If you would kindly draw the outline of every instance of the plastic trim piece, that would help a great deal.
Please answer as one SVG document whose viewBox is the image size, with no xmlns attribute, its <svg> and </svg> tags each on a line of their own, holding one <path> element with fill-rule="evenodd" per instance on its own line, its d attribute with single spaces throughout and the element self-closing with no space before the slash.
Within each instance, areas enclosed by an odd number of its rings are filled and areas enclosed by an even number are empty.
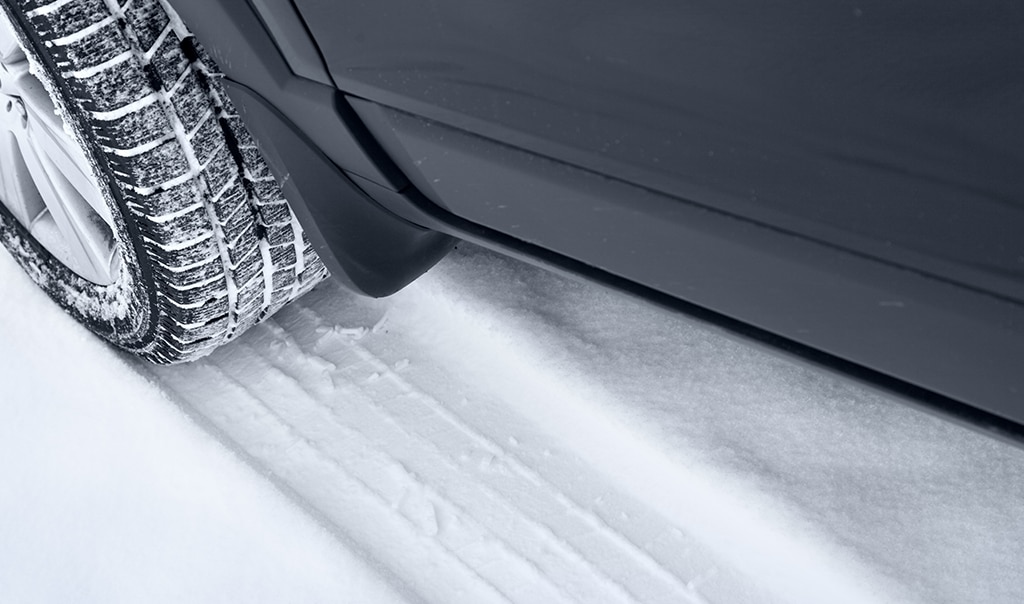
<svg viewBox="0 0 1024 604">
<path fill-rule="evenodd" d="M 409 224 L 383 209 L 351 183 L 342 171 L 308 142 L 287 119 L 249 89 L 236 83 L 227 82 L 226 87 L 277 178 L 311 242 L 335 277 L 352 290 L 376 297 L 390 295 L 423 273 L 449 251 L 455 241 L 446 235 Z"/>
<path fill-rule="evenodd" d="M 248 0 L 258 14 L 293 73 L 301 77 L 326 85 L 334 86 L 320 53 L 313 41 L 299 13 L 292 3 L 286 0 Z"/>
</svg>

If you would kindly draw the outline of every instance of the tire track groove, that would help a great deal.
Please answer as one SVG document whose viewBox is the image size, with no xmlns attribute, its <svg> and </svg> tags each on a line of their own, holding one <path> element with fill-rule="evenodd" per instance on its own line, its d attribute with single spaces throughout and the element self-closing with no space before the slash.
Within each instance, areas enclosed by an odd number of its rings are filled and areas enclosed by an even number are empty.
<svg viewBox="0 0 1024 604">
<path fill-rule="evenodd" d="M 514 501 L 514 497 L 490 484 L 483 484 L 478 487 L 490 497 L 492 502 L 487 511 L 493 513 L 493 505 L 503 506 L 507 520 L 524 522 L 543 539 L 542 547 L 546 546 L 558 551 L 572 563 L 584 566 L 588 572 L 577 583 L 582 584 L 585 579 L 597 579 L 607 589 L 596 592 L 604 595 L 615 594 L 618 601 L 638 602 L 637 595 L 610 576 L 570 543 L 560 538 L 549 524 L 531 516 Z M 370 396 L 368 401 L 359 401 L 382 420 L 399 432 L 402 440 L 410 441 L 414 440 L 430 450 L 452 474 L 457 476 L 465 472 L 465 464 L 461 465 L 437 444 L 437 440 L 411 430 L 382 404 L 374 402 L 385 397 Z M 347 424 L 346 418 L 340 417 L 330 404 L 319 400 L 320 396 L 304 385 L 305 380 L 289 372 L 264 347 L 252 346 L 251 351 L 275 369 L 283 372 L 301 388 L 312 401 L 328 409 L 339 422 Z M 271 321 L 264 327 L 290 346 L 298 346 L 297 342 L 282 328 Z M 314 360 L 313 368 L 337 365 L 321 356 L 307 352 L 305 361 Z M 364 359 L 335 371 L 343 371 L 367 364 Z M 410 392 L 387 397 L 397 403 Z M 516 546 L 518 552 L 525 557 L 530 555 L 520 543 Z M 592 594 L 578 601 L 591 601 L 598 595 Z M 470 509 L 463 508 L 463 512 L 472 516 L 479 516 Z M 444 495 L 450 501 L 454 501 L 450 495 Z M 544 485 L 531 481 L 536 486 Z M 495 538 L 503 538 L 495 534 Z"/>
<path fill-rule="evenodd" d="M 310 466 L 319 466 L 336 492 L 345 492 L 349 501 L 361 504 L 372 502 L 372 510 L 360 504 L 361 520 L 373 525 L 373 534 L 380 540 L 380 531 L 400 540 L 405 547 L 402 554 L 420 561 L 446 560 L 448 572 L 453 569 L 466 577 L 458 584 L 465 587 L 467 579 L 481 587 L 473 590 L 480 596 L 489 594 L 484 601 L 513 602 L 503 591 L 434 539 L 422 539 L 416 523 L 396 511 L 391 501 L 349 468 L 373 447 L 349 447 L 349 454 L 344 460 L 331 455 L 315 442 L 305 436 L 275 410 L 263 402 L 264 391 L 258 393 L 227 368 L 202 362 L 200 369 L 216 375 L 216 380 L 232 391 L 231 395 L 220 398 L 212 408 L 199 407 L 201 413 L 237 439 L 238 421 L 258 424 L 261 437 L 255 442 L 244 442 L 244 446 L 265 463 L 270 459 L 301 459 L 308 474 Z M 435 593 L 435 601 L 449 601 L 452 595 L 447 588 L 439 587 L 428 581 L 419 581 L 419 588 Z M 309 489 L 293 484 L 296 478 L 282 475 L 272 461 L 264 467 L 295 488 L 304 497 L 310 497 Z M 176 382 L 167 387 L 189 401 L 196 400 L 185 384 Z M 359 522 L 342 523 L 341 528 L 362 542 L 367 529 L 352 530 Z M 382 561 L 392 558 L 396 552 L 390 548 L 378 557 Z M 331 514 L 331 520 L 338 524 L 337 514 Z M 226 412 L 235 411 L 234 417 L 225 416 Z M 408 572 L 410 563 L 400 564 Z"/>
<path fill-rule="evenodd" d="M 683 580 L 666 568 L 639 545 L 609 525 L 595 513 L 564 494 L 560 489 L 527 465 L 514 454 L 461 419 L 436 399 L 409 382 L 351 337 L 346 343 L 359 358 L 371 365 L 381 378 L 391 380 L 407 394 L 414 397 L 437 415 L 462 432 L 490 454 L 506 461 L 511 469 L 527 480 L 551 493 L 566 510 L 582 519 L 594 530 L 604 535 L 623 551 L 628 553 L 648 572 L 671 585 L 678 595 L 695 604 L 703 604 L 707 600 L 696 590 L 693 580 Z M 318 312 L 301 302 L 296 303 L 297 312 L 319 329 L 328 330 L 332 328 Z M 272 322 L 268 329 L 276 329 L 284 335 L 285 331 L 278 323 Z M 302 350 L 305 355 L 310 355 L 310 351 Z"/>
</svg>

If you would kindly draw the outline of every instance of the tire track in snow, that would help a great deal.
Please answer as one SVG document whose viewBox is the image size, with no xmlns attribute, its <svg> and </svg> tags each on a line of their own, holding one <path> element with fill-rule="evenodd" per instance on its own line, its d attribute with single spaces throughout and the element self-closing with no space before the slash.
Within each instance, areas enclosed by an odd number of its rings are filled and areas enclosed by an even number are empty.
<svg viewBox="0 0 1024 604">
<path fill-rule="evenodd" d="M 361 360 L 375 369 L 376 380 L 390 380 L 399 391 L 396 395 L 373 398 L 378 401 L 410 396 L 427 408 L 439 419 L 457 429 L 493 458 L 499 460 L 528 484 L 547 494 L 569 514 L 578 518 L 590 529 L 600 534 L 612 544 L 633 558 L 639 567 L 647 571 L 651 577 L 664 583 L 665 592 L 671 593 L 673 602 L 687 601 L 699 604 L 704 601 L 688 581 L 684 582 L 628 537 L 612 528 L 600 517 L 571 498 L 497 442 L 461 419 L 440 401 L 406 380 L 394 369 L 357 342 L 359 338 L 353 338 L 346 344 Z M 312 308 L 300 305 L 300 313 L 319 332 L 328 329 L 325 319 Z M 637 595 L 609 577 L 606 572 L 584 558 L 599 576 L 613 582 L 613 586 L 621 589 L 632 597 Z M 372 404 L 373 408 L 380 410 L 386 419 L 397 423 L 400 419 L 394 416 L 387 417 L 382 404 Z M 555 537 L 561 543 L 571 548 L 572 535 Z M 297 344 L 282 327 L 277 327 L 278 335 Z M 556 535 L 557 527 L 549 527 L 540 519 L 534 521 Z M 574 554 L 582 556 L 574 547 Z M 440 447 L 435 441 L 434 448 Z M 505 495 L 513 503 L 509 494 Z"/>
<path fill-rule="evenodd" d="M 234 346 L 192 366 L 154 369 L 163 385 L 225 433 L 272 474 L 431 601 L 449 601 L 706 602 L 696 589 L 701 577 L 715 575 L 714 565 L 688 569 L 690 579 L 681 579 L 670 562 L 688 557 L 693 545 L 680 532 L 637 505 L 620 516 L 634 522 L 647 514 L 662 546 L 657 558 L 640 544 L 643 539 L 612 527 L 608 520 L 564 491 L 510 451 L 460 418 L 457 411 L 418 388 L 356 341 L 373 329 L 339 329 L 309 305 L 293 304 L 302 339 L 274 320 L 253 330 Z M 389 546 L 353 526 L 357 521 L 344 517 L 355 507 L 367 505 L 371 504 L 405 520 L 405 530 L 391 529 Z M 444 537 L 437 515 L 469 524 L 460 537 L 416 557 L 394 557 L 390 549 L 407 549 L 409 540 Z M 436 589 L 436 582 L 416 566 L 435 572 L 443 565 L 452 585 L 479 582 L 489 594 L 470 597 Z M 345 507 L 318 494 L 318 482 L 333 482 L 363 492 L 363 501 L 346 500 Z M 398 486 L 381 487 L 382 468 L 399 475 Z M 317 481 L 310 480 L 296 457 L 320 468 Z M 612 501 L 613 486 L 588 484 L 589 489 Z M 231 385 L 211 393 L 206 385 L 220 382 Z M 356 517 L 379 515 L 379 511 L 356 513 Z M 486 552 L 475 542 L 492 542 Z M 404 452 L 401 461 L 392 455 L 394 449 Z M 457 559 L 461 574 L 451 567 Z M 504 556 L 495 564 L 495 551 Z"/>
<path fill-rule="evenodd" d="M 433 391 L 443 391 L 428 373 L 440 371 L 470 392 L 497 405 L 513 406 L 528 428 L 526 435 L 549 434 L 618 487 L 643 501 L 648 510 L 685 529 L 719 570 L 700 590 L 709 600 L 764 602 L 769 595 L 792 602 L 911 602 L 920 600 L 857 551 L 818 526 L 781 496 L 785 489 L 764 489 L 746 475 L 709 460 L 709 450 L 665 441 L 662 431 L 631 416 L 644 403 L 605 383 L 629 374 L 629 365 L 620 368 L 614 360 L 617 351 L 640 345 L 645 350 L 640 362 L 657 362 L 660 347 L 646 346 L 631 330 L 605 327 L 619 338 L 579 354 L 566 347 L 567 339 L 586 333 L 572 329 L 593 308 L 628 326 L 627 313 L 640 311 L 651 328 L 663 329 L 690 322 L 677 315 L 663 316 L 606 290 L 578 285 L 539 271 L 534 274 L 509 260 L 479 254 L 458 257 L 456 271 L 415 284 L 393 304 L 390 324 L 409 348 L 429 351 L 425 364 L 408 369 Z M 686 404 L 715 405 L 716 397 L 677 400 L 681 415 L 660 414 L 671 422 L 687 421 Z M 661 382 L 678 384 L 668 375 L 653 375 L 639 397 L 664 395 Z M 463 415 L 477 426 L 492 429 L 497 422 L 470 409 Z M 756 593 L 736 593 L 737 577 L 752 577 L 759 585 Z M 546 302 L 573 304 L 559 318 Z M 725 407 L 744 421 L 756 418 L 735 407 Z M 368 338 L 366 342 L 387 356 L 396 353 Z M 716 333 L 713 341 L 724 348 L 736 344 Z M 590 361 L 598 372 L 582 370 L 576 363 Z M 764 377 L 763 368 L 755 366 L 750 376 Z M 760 426 L 743 435 L 756 440 Z M 667 358 L 700 361 L 686 354 Z M 729 430 L 734 424 L 725 421 L 715 428 Z M 748 388 L 759 382 L 748 380 L 739 383 Z M 770 464 L 755 476 L 761 480 Z M 730 383 L 710 382 L 720 388 Z"/>
<path fill-rule="evenodd" d="M 581 521 L 584 526 L 576 529 L 577 533 L 592 530 L 632 555 L 655 576 L 667 580 L 675 601 L 702 602 L 692 590 L 658 564 L 627 538 L 616 532 L 592 513 L 584 509 L 567 497 L 556 487 L 520 462 L 497 443 L 462 422 L 439 402 L 406 381 L 393 369 L 357 343 L 356 337 L 346 344 L 377 376 L 368 387 L 391 383 L 398 391 L 372 397 L 367 407 L 377 412 L 381 420 L 395 426 L 404 437 L 418 438 L 453 471 L 471 473 L 480 483 L 480 487 L 492 494 L 499 505 L 514 510 L 517 503 L 513 486 L 532 492 L 531 503 L 536 507 L 541 499 L 551 500 L 542 510 L 531 510 L 531 516 L 521 518 L 538 532 L 545 545 L 560 550 L 574 562 L 586 566 L 588 572 L 576 580 L 577 589 L 589 586 L 594 580 L 608 588 L 608 592 L 587 593 L 585 589 L 578 597 L 583 601 L 596 601 L 616 594 L 624 601 L 636 601 L 637 594 L 610 576 L 608 572 L 586 557 L 574 544 L 572 535 L 564 536 L 565 527 L 556 525 L 544 518 L 558 518 L 567 513 Z M 442 439 L 430 438 L 445 429 L 438 423 L 446 423 L 471 442 L 466 445 L 450 437 Z M 323 320 L 312 309 L 304 308 L 301 312 L 318 331 L 323 331 Z M 413 411 L 405 407 L 410 401 L 427 408 L 429 412 L 419 415 L 419 422 L 409 417 L 401 417 Z M 474 445 L 484 453 L 483 463 L 468 463 L 470 456 L 460 450 L 470 450 Z M 282 340 L 295 342 L 282 328 L 269 325 Z M 401 401 L 400 405 L 385 406 L 376 401 Z M 558 574 L 563 581 L 572 579 L 564 570 Z M 499 465 L 512 470 L 516 477 L 500 470 Z M 329 363 L 324 357 L 314 354 L 310 357 Z M 433 426 L 428 422 L 423 418 L 433 419 Z"/>
<path fill-rule="evenodd" d="M 331 405 L 316 403 L 317 395 L 309 385 L 317 382 L 315 372 L 335 365 L 321 356 L 307 353 L 301 360 L 300 367 L 308 368 L 309 375 L 296 376 L 276 364 L 268 350 L 279 347 L 283 341 L 289 348 L 297 345 L 280 327 L 271 324 L 261 329 L 260 337 L 242 343 L 252 355 L 243 356 L 244 367 L 236 367 L 239 363 L 220 363 L 212 368 L 234 382 L 237 387 L 244 388 L 250 398 L 249 404 L 264 407 L 294 432 L 297 439 L 308 438 L 295 428 L 295 422 L 281 416 L 289 411 L 280 409 L 280 401 L 287 400 L 290 407 L 300 407 L 309 404 L 328 410 Z M 506 497 L 504 514 L 492 501 L 477 502 L 482 514 L 495 516 L 491 524 L 516 528 L 514 532 L 505 531 L 499 538 L 509 542 L 518 542 L 519 551 L 542 561 L 543 549 L 563 550 L 562 554 L 585 566 L 584 572 L 555 567 L 553 575 L 558 582 L 572 584 L 576 602 L 609 602 L 636 601 L 625 589 L 559 537 L 553 529 L 539 520 L 527 518 L 522 512 L 515 509 L 515 501 L 507 494 L 494 493 L 495 499 Z M 394 425 L 401 433 L 378 435 L 381 440 L 395 444 L 408 440 L 414 432 L 402 426 L 402 420 L 390 414 L 375 400 L 391 400 L 404 402 L 408 395 L 427 403 L 431 413 L 442 412 L 449 417 L 440 419 L 455 427 L 456 431 L 484 446 L 486 453 L 496 455 L 501 461 L 493 463 L 495 468 L 513 459 L 497 444 L 476 432 L 439 408 L 437 402 L 405 383 L 395 374 L 402 386 L 399 393 L 387 396 L 362 396 L 351 387 L 334 390 L 335 394 L 347 395 L 348 407 L 371 410 L 378 415 L 377 426 L 384 422 Z M 374 420 L 354 418 L 336 418 L 336 410 L 330 417 L 305 408 L 307 424 L 314 421 L 321 431 L 328 424 L 338 427 L 337 433 L 317 434 L 316 446 L 322 450 L 332 443 L 350 443 L 360 440 L 360 445 L 335 454 L 325 453 L 334 460 L 348 460 L 369 467 L 384 467 L 391 463 L 366 459 L 367 437 L 357 430 L 346 425 L 345 421 L 366 426 Z M 560 493 L 554 486 L 518 462 L 514 462 L 513 468 L 534 492 L 532 502 L 553 493 L 552 502 L 570 510 L 572 515 L 584 520 L 581 532 L 593 530 L 619 546 L 624 545 L 638 559 L 646 558 L 639 548 L 611 529 L 600 519 L 585 511 Z M 369 385 L 389 383 L 390 368 L 359 346 L 342 331 L 341 341 L 347 341 L 346 348 L 360 359 L 347 367 L 354 372 L 352 383 L 368 378 Z M 689 589 L 648 557 L 645 565 L 656 574 L 670 577 L 676 589 L 662 589 L 667 601 L 700 601 Z M 428 438 L 417 439 L 442 457 L 425 456 L 425 471 L 443 464 L 456 472 L 461 471 L 456 462 Z M 408 454 L 404 460 L 394 462 L 411 482 L 434 495 L 433 490 L 408 472 L 404 465 L 410 459 Z M 257 395 L 253 386 L 246 387 L 240 380 L 253 373 L 262 375 L 260 391 Z M 532 523 L 535 534 L 525 539 L 514 534 Z M 554 601 L 551 597 L 532 597 L 529 593 L 516 601 Z M 658 601 L 657 595 L 647 588 L 645 601 Z M 417 417 L 405 418 L 406 425 L 414 425 Z M 455 507 L 461 516 L 474 516 L 470 513 Z M 171 386 L 186 398 L 192 398 L 177 387 Z M 499 481 L 507 478 L 490 471 Z M 476 488 L 490 489 L 486 485 L 474 484 Z M 506 565 L 501 572 L 506 576 L 509 571 Z M 433 476 L 435 484 L 444 478 Z M 264 341 L 269 334 L 276 338 Z M 363 484 L 373 490 L 364 478 Z M 541 513 L 551 511 L 549 505 Z M 373 374 L 384 376 L 372 379 Z M 544 566 L 552 566 L 549 560 Z M 452 505 L 449 498 L 445 503 Z"/>
<path fill-rule="evenodd" d="M 658 450 L 659 441 L 615 415 L 613 407 L 629 408 L 629 399 L 618 400 L 593 377 L 570 371 L 519 337 L 524 328 L 511 320 L 502 300 L 474 296 L 469 284 L 426 278 L 393 300 L 375 301 L 352 297 L 329 284 L 197 365 L 151 370 L 186 407 L 194 408 L 261 468 L 426 601 L 437 602 L 819 602 L 826 594 L 838 601 L 905 601 L 887 596 L 889 586 L 843 550 L 786 513 L 771 496 L 680 451 Z M 529 333 L 552 327 L 543 322 L 524 326 Z"/>
<path fill-rule="evenodd" d="M 275 475 L 326 517 L 344 534 L 365 547 L 378 561 L 400 571 L 395 574 L 403 578 L 428 601 L 511 602 L 499 589 L 431 540 L 421 538 L 416 523 L 396 511 L 391 502 L 365 480 L 348 471 L 346 465 L 363 462 L 363 451 L 356 451 L 343 462 L 323 452 L 317 443 L 300 433 L 275 411 L 261 402 L 264 392 L 259 396 L 230 372 L 209 363 L 196 364 L 182 375 L 182 381 L 163 382 L 168 388 L 221 430 L 249 455 L 256 459 L 264 471 Z M 448 561 L 444 568 L 446 581 L 436 581 L 429 577 L 417 577 L 420 568 L 427 569 L 441 560 Z M 217 392 L 210 392 L 207 384 L 218 383 Z M 213 400 L 207 398 L 211 393 L 216 395 Z"/>
<path fill-rule="evenodd" d="M 408 454 L 399 456 L 393 447 L 386 449 L 375 445 L 375 440 L 396 444 L 413 435 L 394 422 L 389 422 L 399 430 L 399 435 L 377 430 L 368 433 L 359 418 L 346 417 L 330 406 L 319 403 L 296 377 L 262 354 L 257 345 L 251 345 L 251 350 L 261 362 L 248 364 L 247 371 L 258 365 L 261 373 L 274 381 L 278 388 L 294 390 L 283 394 L 290 399 L 286 409 L 264 403 L 282 421 L 299 433 L 294 415 L 304 415 L 317 423 L 320 434 L 316 446 L 321 452 L 341 465 L 353 460 L 363 470 L 386 469 L 396 483 L 390 492 L 366 478 L 359 479 L 422 533 L 437 540 L 451 553 L 504 596 L 515 590 L 515 584 L 534 585 L 534 590 L 517 594 L 517 598 L 538 601 L 566 601 L 561 596 L 565 595 L 557 584 L 550 582 L 537 565 L 513 544 L 480 524 L 477 515 L 454 500 L 447 492 L 451 478 L 447 476 L 425 476 L 421 473 L 446 462 L 436 457 L 436 449 L 427 441 L 409 443 L 422 461 Z M 461 550 L 476 542 L 492 543 L 492 554 L 482 560 L 466 558 Z M 500 522 L 515 523 L 515 518 L 489 501 L 477 502 L 487 514 L 498 517 Z M 450 521 L 441 526 L 439 509 L 443 509 L 448 520 L 456 523 L 463 533 L 441 535 L 443 529 L 451 529 Z M 379 406 L 370 400 L 349 400 L 347 406 L 375 410 Z M 309 398 L 296 404 L 296 389 L 302 390 Z M 500 576 L 490 576 L 486 567 L 501 567 Z M 357 459 L 351 460 L 354 451 L 361 451 Z M 260 397 L 267 401 L 266 391 L 261 391 Z M 410 468 L 408 464 L 417 462 L 417 468 Z M 511 586 L 503 588 L 501 584 L 512 582 Z M 546 589 L 536 589 L 542 582 Z"/>
</svg>

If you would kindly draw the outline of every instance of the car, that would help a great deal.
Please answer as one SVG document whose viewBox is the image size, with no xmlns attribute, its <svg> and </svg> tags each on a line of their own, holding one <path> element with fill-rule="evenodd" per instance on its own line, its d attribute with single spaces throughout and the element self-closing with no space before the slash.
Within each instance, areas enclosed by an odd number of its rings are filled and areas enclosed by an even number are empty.
<svg viewBox="0 0 1024 604">
<path fill-rule="evenodd" d="M 385 297 L 414 280 L 461 240 L 638 293 L 820 364 L 899 390 L 931 409 L 1014 436 L 1024 420 L 1024 53 L 1024 13 L 1015 3 L 891 2 L 665 0 L 373 0 L 4 0 L 0 84 L 3 131 L 1 229 L 3 242 L 39 286 L 102 338 L 156 363 L 193 360 L 237 336 L 330 275 L 356 293 Z"/>
</svg>

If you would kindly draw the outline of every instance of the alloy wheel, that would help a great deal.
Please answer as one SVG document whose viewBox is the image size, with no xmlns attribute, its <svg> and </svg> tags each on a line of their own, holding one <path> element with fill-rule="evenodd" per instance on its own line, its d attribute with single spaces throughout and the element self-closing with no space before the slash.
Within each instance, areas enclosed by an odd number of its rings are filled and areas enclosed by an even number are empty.
<svg viewBox="0 0 1024 604">
<path fill-rule="evenodd" d="M 86 154 L 61 117 L 46 86 L 36 74 L 43 71 L 33 69 L 15 31 L 4 15 L 0 14 L 0 201 L 47 251 L 81 277 L 99 285 L 109 285 L 115 281 L 120 269 L 121 255 L 114 233 L 113 219 L 107 202 Z"/>
</svg>

